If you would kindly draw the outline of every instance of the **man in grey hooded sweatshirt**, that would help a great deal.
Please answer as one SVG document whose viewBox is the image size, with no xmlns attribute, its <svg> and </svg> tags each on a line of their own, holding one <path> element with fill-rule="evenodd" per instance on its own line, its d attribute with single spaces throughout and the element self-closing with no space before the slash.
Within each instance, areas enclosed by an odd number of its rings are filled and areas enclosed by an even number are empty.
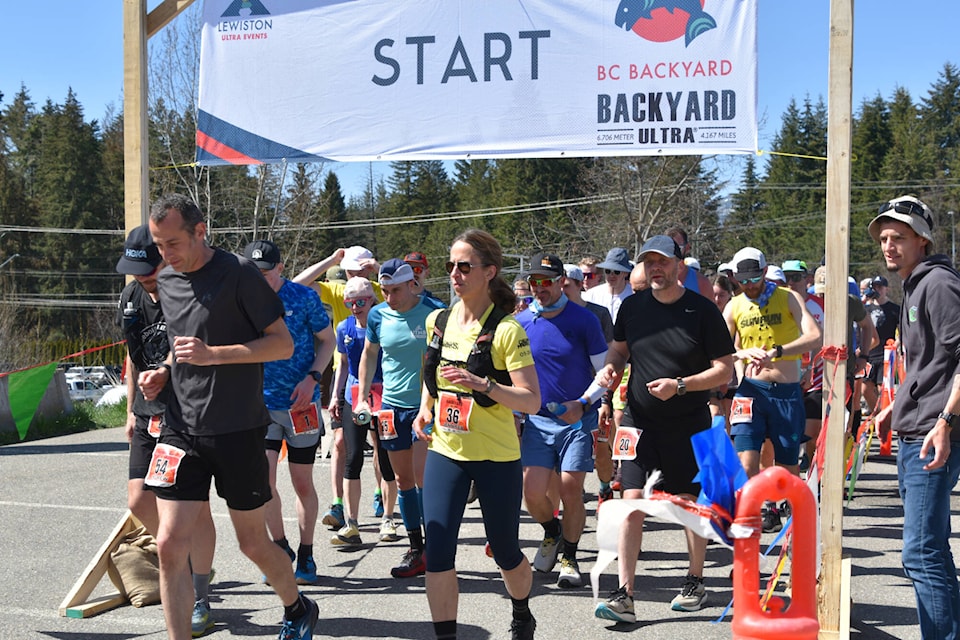
<svg viewBox="0 0 960 640">
<path fill-rule="evenodd" d="M 878 242 L 888 270 L 902 277 L 904 294 L 900 320 L 901 340 L 905 359 L 906 379 L 902 382 L 893 404 L 876 415 L 883 436 L 893 424 L 898 436 L 898 470 L 899 490 L 904 506 L 902 562 L 907 576 L 913 582 L 922 637 L 926 640 L 960 638 L 960 587 L 950 545 L 950 495 L 960 476 L 960 419 L 960 275 L 953 269 L 947 256 L 933 254 L 932 213 L 928 206 L 912 196 L 903 196 L 883 204 L 868 228 L 873 239 Z"/>
</svg>

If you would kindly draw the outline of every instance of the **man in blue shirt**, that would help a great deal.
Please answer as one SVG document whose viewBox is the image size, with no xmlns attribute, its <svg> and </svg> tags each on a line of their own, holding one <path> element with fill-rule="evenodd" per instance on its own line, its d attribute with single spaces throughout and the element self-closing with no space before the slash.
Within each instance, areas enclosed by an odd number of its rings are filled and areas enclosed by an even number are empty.
<svg viewBox="0 0 960 640">
<path fill-rule="evenodd" d="M 555 255 L 538 254 L 533 257 L 527 276 L 534 298 L 529 307 L 515 317 L 528 334 L 540 386 L 542 406 L 537 415 L 528 416 L 522 433 L 521 458 L 524 471 L 524 497 L 530 515 L 542 525 L 546 533 L 534 560 L 534 568 L 541 572 L 552 572 L 560 549 L 562 554 L 558 586 L 565 588 L 580 587 L 582 583 L 575 552 L 585 524 L 585 512 L 582 495 L 586 474 L 593 471 L 593 430 L 597 428 L 597 407 L 579 403 L 557 416 L 547 405 L 579 397 L 593 380 L 595 370 L 603 364 L 607 346 L 599 320 L 590 310 L 569 302 L 562 289 L 565 272 L 562 261 Z M 554 517 L 554 505 L 546 493 L 551 477 L 560 472 L 560 495 L 563 506 L 563 523 Z"/>
<path fill-rule="evenodd" d="M 266 505 L 266 522 L 272 538 L 297 563 L 295 577 L 298 584 L 311 584 L 317 581 L 316 565 L 312 554 L 314 533 L 319 507 L 318 497 L 313 480 L 313 468 L 323 424 L 319 403 L 322 372 L 330 361 L 335 345 L 335 339 L 329 318 L 316 292 L 308 287 L 294 283 L 282 277 L 283 264 L 278 246 L 267 240 L 260 240 L 247 244 L 243 255 L 254 262 L 270 286 L 280 297 L 285 310 L 284 321 L 294 342 L 294 352 L 290 359 L 264 363 L 264 401 L 271 418 L 265 442 L 272 498 Z M 298 551 L 295 555 L 284 533 L 281 498 L 276 488 L 277 466 L 283 440 L 287 442 L 290 478 L 297 497 L 297 509 L 300 540 Z"/>
</svg>

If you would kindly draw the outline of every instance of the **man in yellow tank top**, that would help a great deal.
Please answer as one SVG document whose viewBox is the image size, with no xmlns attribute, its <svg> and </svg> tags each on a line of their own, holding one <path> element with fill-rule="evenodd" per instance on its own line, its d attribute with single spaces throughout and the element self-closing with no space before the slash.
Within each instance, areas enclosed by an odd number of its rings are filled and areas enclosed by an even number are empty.
<svg viewBox="0 0 960 640">
<path fill-rule="evenodd" d="M 805 426 L 805 415 L 800 384 L 802 353 L 820 348 L 821 338 L 819 327 L 797 293 L 763 279 L 767 264 L 763 252 L 747 246 L 736 253 L 732 262 L 735 276 L 742 286 L 742 293 L 733 298 L 724 311 L 724 318 L 738 348 L 735 357 L 741 381 L 731 409 L 731 434 L 743 467 L 750 478 L 759 472 L 760 450 L 765 439 L 769 438 L 773 444 L 775 462 L 795 474 L 799 473 L 798 461 L 800 442 Z M 770 508 L 764 519 L 778 518 L 775 509 Z"/>
</svg>

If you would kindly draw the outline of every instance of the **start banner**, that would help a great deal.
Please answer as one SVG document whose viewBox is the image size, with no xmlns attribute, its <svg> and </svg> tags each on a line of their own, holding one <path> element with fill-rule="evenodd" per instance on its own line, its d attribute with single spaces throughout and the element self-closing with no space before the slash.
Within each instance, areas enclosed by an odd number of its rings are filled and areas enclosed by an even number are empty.
<svg viewBox="0 0 960 640">
<path fill-rule="evenodd" d="M 250 164 L 263 162 L 329 160 L 342 161 L 736 153 L 755 152 L 757 139 L 756 0 L 304 0 L 206 0 L 204 7 L 196 158 L 202 164 Z"/>
</svg>

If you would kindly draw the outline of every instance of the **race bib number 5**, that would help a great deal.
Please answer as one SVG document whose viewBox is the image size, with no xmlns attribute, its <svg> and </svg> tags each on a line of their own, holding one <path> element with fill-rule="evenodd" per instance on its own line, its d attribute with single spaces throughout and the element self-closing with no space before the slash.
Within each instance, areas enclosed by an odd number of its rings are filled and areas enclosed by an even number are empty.
<svg viewBox="0 0 960 640">
<path fill-rule="evenodd" d="M 612 460 L 634 460 L 637 456 L 637 447 L 642 430 L 635 428 L 622 426 L 617 428 L 614 440 L 612 455 Z"/>
<path fill-rule="evenodd" d="M 469 432 L 469 421 L 474 403 L 472 396 L 460 396 L 454 393 L 446 392 L 439 392 L 439 407 L 436 417 L 438 428 L 446 432 L 463 434 Z"/>
<path fill-rule="evenodd" d="M 154 450 L 147 475 L 144 480 L 144 485 L 159 487 L 166 487 L 173 486 L 176 482 L 178 470 L 182 459 L 185 455 L 185 451 L 176 447 L 158 442 Z"/>
<path fill-rule="evenodd" d="M 386 409 L 378 412 L 379 435 L 381 440 L 392 440 L 398 438 L 395 422 L 395 415 L 393 409 Z"/>
</svg>

